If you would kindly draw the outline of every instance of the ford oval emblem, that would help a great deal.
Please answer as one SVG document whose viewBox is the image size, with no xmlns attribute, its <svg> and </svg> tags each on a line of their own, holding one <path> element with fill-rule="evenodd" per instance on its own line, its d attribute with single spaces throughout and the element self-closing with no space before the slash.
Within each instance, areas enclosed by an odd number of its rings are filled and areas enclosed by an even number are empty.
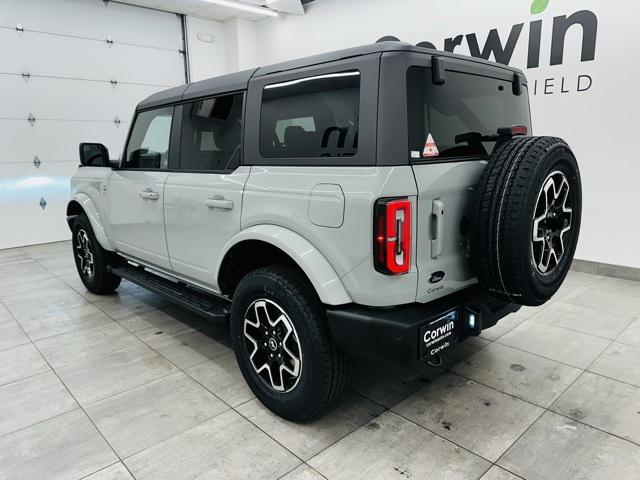
<svg viewBox="0 0 640 480">
<path fill-rule="evenodd" d="M 429 278 L 429 282 L 432 284 L 438 283 L 438 282 L 442 281 L 445 276 L 445 272 L 443 271 L 437 271 L 433 273 L 432 273 L 430 277 Z"/>
</svg>

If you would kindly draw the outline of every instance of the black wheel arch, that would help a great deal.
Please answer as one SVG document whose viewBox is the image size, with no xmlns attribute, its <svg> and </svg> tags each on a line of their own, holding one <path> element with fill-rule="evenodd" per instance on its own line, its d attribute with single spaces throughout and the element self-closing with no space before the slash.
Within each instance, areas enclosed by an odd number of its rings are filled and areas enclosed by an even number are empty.
<svg viewBox="0 0 640 480">
<path fill-rule="evenodd" d="M 263 267 L 275 265 L 286 265 L 298 271 L 308 279 L 306 275 L 294 259 L 281 249 L 270 243 L 260 240 L 251 239 L 239 242 L 229 249 L 222 261 L 220 267 L 218 274 L 218 284 L 222 294 L 230 298 L 232 297 L 240 281 L 249 273 Z"/>
<path fill-rule="evenodd" d="M 86 215 L 85 211 L 78 201 L 72 199 L 68 204 L 66 209 L 67 223 L 71 231 L 73 228 L 73 223 L 76 217 L 80 215 Z"/>
</svg>

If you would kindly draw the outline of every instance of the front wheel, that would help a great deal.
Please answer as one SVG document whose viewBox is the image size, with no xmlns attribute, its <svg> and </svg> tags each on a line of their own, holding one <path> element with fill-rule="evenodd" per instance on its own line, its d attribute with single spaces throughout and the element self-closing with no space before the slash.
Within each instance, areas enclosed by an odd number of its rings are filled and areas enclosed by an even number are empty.
<svg viewBox="0 0 640 480">
<path fill-rule="evenodd" d="M 96 294 L 105 294 L 112 293 L 120 284 L 121 278 L 115 275 L 108 270 L 108 261 L 112 254 L 101 247 L 96 238 L 88 218 L 84 215 L 80 215 L 74 220 L 72 232 L 72 242 L 74 257 L 78 273 L 82 282 L 89 291 Z"/>
<path fill-rule="evenodd" d="M 258 269 L 248 274 L 240 283 L 234 295 L 231 317 L 232 338 L 237 361 L 246 381 L 258 399 L 273 412 L 286 419 L 294 421 L 309 421 L 322 415 L 333 406 L 347 386 L 350 368 L 350 359 L 331 340 L 325 318 L 324 308 L 309 282 L 298 270 L 285 266 L 272 266 Z"/>
</svg>

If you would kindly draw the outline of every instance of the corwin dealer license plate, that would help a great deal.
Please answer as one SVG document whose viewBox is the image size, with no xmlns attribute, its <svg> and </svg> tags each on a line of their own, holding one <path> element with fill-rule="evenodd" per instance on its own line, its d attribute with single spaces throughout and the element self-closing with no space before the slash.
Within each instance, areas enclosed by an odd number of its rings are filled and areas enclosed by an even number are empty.
<svg viewBox="0 0 640 480">
<path fill-rule="evenodd" d="M 420 329 L 420 341 L 421 347 L 420 351 L 421 357 L 430 357 L 440 353 L 444 350 L 453 345 L 456 340 L 457 334 L 458 312 L 455 310 L 443 316 L 431 321 Z"/>
</svg>

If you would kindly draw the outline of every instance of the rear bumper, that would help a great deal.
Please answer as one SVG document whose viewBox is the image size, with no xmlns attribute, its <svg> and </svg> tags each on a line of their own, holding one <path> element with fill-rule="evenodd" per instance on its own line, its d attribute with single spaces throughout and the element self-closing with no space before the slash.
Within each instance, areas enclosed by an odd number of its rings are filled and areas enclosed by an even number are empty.
<svg viewBox="0 0 640 480">
<path fill-rule="evenodd" d="M 455 333 L 449 339 L 452 348 L 447 348 L 447 353 L 456 348 L 454 344 L 472 336 L 478 336 L 482 330 L 495 325 L 499 319 L 518 310 L 521 306 L 497 299 L 475 286 L 426 304 L 415 303 L 396 307 L 380 308 L 365 307 L 353 304 L 337 307 L 331 307 L 326 311 L 331 332 L 334 340 L 340 348 L 355 357 L 389 362 L 413 369 L 428 363 L 437 364 L 440 360 L 439 353 L 435 353 L 423 343 L 421 330 L 435 320 L 448 315 L 453 315 L 456 319 Z M 472 328 L 470 319 L 474 319 Z"/>
</svg>

